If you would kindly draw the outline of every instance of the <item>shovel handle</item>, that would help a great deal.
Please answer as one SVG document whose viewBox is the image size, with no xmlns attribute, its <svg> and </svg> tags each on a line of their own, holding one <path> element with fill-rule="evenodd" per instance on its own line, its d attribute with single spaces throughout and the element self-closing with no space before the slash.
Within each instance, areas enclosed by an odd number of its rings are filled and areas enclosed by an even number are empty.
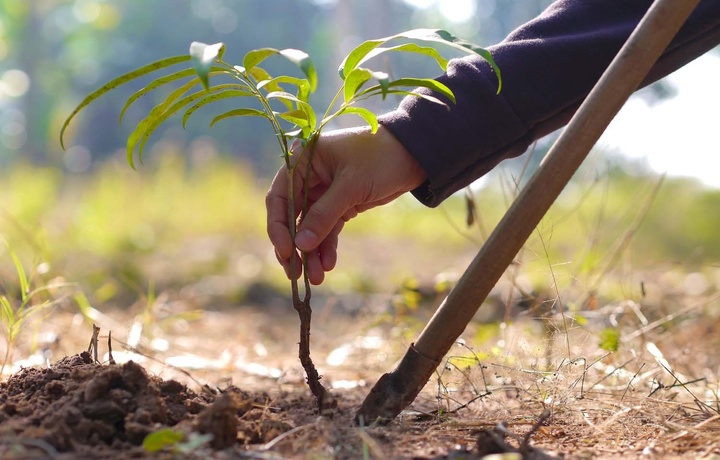
<svg viewBox="0 0 720 460">
<path fill-rule="evenodd" d="M 546 156 L 542 164 L 507 212 L 453 290 L 422 332 L 414 346 L 417 351 L 432 358 L 446 353 L 465 328 L 479 307 L 588 154 L 601 135 L 631 94 L 635 91 L 700 0 L 656 0 L 585 100 Z"/>
<path fill-rule="evenodd" d="M 464 330 L 487 296 L 611 121 L 631 94 L 636 90 L 700 0 L 656 0 L 651 6 L 548 153 L 541 166 L 529 181 L 445 300 L 438 309 L 394 372 L 384 375 L 363 404 L 356 418 L 363 418 L 366 422 L 378 419 L 391 419 L 413 401 L 450 348 Z"/>
</svg>

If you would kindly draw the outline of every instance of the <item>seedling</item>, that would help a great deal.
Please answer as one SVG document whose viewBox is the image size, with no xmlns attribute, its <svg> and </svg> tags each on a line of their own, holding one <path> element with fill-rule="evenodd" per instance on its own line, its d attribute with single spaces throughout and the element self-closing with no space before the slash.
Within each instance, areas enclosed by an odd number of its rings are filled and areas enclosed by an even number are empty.
<svg viewBox="0 0 720 460">
<path fill-rule="evenodd" d="M 212 438 L 212 434 L 205 434 L 191 433 L 187 435 L 182 431 L 170 428 L 162 428 L 147 435 L 144 439 L 142 445 L 146 452 L 153 453 L 168 450 L 174 454 L 188 454 L 198 450 L 207 444 Z"/>
<path fill-rule="evenodd" d="M 183 128 L 192 114 L 205 105 L 228 99 L 253 103 L 217 115 L 210 124 L 235 117 L 262 117 L 272 126 L 289 178 L 288 210 L 291 238 L 294 242 L 297 223 L 308 210 L 307 189 L 300 198 L 302 209 L 295 209 L 296 198 L 293 180 L 295 169 L 300 162 L 292 159 L 292 155 L 306 156 L 308 168 L 312 161 L 313 148 L 324 127 L 341 115 L 350 114 L 361 117 L 374 133 L 378 128 L 377 114 L 358 105 L 369 98 L 378 96 L 384 98 L 391 94 L 416 96 L 438 104 L 455 103 L 455 96 L 447 86 L 433 79 L 407 77 L 392 79 L 388 73 L 368 67 L 372 58 L 388 53 L 410 53 L 433 59 L 444 71 L 448 61 L 431 44 L 440 43 L 467 53 L 477 53 L 489 62 L 499 77 L 500 73 L 490 55 L 486 50 L 441 30 L 416 29 L 379 39 L 363 42 L 347 55 L 338 69 L 342 84 L 322 116 L 311 104 L 309 98 L 318 86 L 316 69 L 308 54 L 296 49 L 261 48 L 250 51 L 244 56 L 242 65 L 231 65 L 223 60 L 225 45 L 221 43 L 210 45 L 192 42 L 188 55 L 169 57 L 144 66 L 112 80 L 86 97 L 68 117 L 61 129 L 60 140 L 64 148 L 63 133 L 77 113 L 100 96 L 128 82 L 160 70 L 168 72 L 130 96 L 120 113 L 120 120 L 133 103 L 153 90 L 173 84 L 178 86 L 143 119 L 135 127 L 127 139 L 126 151 L 128 163 L 135 168 L 135 155 L 142 162 L 144 148 L 151 134 L 173 115 L 181 113 Z M 332 398 L 319 382 L 320 378 L 310 358 L 311 289 L 306 269 L 303 270 L 304 294 L 301 298 L 297 275 L 299 268 L 293 259 L 290 273 L 293 304 L 301 319 L 300 357 L 311 390 L 317 399 L 321 412 L 332 407 Z M 275 55 L 284 58 L 298 66 L 303 77 L 286 75 L 272 76 L 261 64 Z M 189 63 L 191 67 L 170 72 L 170 67 Z M 417 88 L 431 89 L 433 94 L 417 92 Z M 301 263 L 305 269 L 306 259 L 304 254 Z"/>
<path fill-rule="evenodd" d="M 28 320 L 34 315 L 44 311 L 58 304 L 64 298 L 54 299 L 39 299 L 45 294 L 59 288 L 67 288 L 75 285 L 66 283 L 57 283 L 35 287 L 32 275 L 28 276 L 20 259 L 10 246 L 4 239 L 0 238 L 8 251 L 16 273 L 19 292 L 16 292 L 0 280 L 0 321 L 5 337 L 6 347 L 0 368 L 0 376 L 2 375 L 6 366 L 11 360 L 13 349 L 20 333 Z"/>
</svg>

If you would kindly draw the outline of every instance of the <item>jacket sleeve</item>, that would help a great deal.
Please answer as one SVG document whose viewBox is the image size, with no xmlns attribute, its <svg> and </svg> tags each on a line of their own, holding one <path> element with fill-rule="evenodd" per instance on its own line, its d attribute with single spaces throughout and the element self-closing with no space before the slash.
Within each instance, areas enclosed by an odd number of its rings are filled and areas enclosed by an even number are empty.
<svg viewBox="0 0 720 460">
<path fill-rule="evenodd" d="M 437 79 L 453 89 L 458 103 L 444 107 L 413 96 L 403 100 L 398 109 L 381 117 L 381 123 L 389 129 L 416 159 L 427 174 L 428 181 L 412 193 L 424 204 L 434 207 L 450 195 L 488 172 L 504 159 L 520 155 L 536 140 L 565 125 L 624 43 L 652 2 L 647 0 L 558 0 L 538 17 L 515 30 L 501 43 L 488 48 L 501 71 L 503 89 L 497 94 L 497 78 L 487 62 L 474 55 L 450 61 L 445 74 Z M 699 5 L 643 82 L 643 86 L 652 83 L 691 61 L 720 43 L 720 0 L 704 0 Z"/>
</svg>

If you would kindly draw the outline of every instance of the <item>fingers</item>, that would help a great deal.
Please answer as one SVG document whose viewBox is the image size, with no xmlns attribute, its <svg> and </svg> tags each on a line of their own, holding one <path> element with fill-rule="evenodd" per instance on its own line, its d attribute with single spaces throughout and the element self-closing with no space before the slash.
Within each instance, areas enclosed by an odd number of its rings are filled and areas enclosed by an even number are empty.
<svg viewBox="0 0 720 460">
<path fill-rule="evenodd" d="M 293 155 L 292 178 L 284 167 L 278 172 L 266 197 L 268 235 L 275 249 L 278 259 L 288 274 L 290 262 L 299 258 L 294 247 L 307 254 L 306 267 L 309 280 L 314 284 L 321 283 L 326 272 L 334 268 L 337 261 L 338 237 L 346 221 L 369 209 L 390 202 L 402 194 L 420 185 L 426 178 L 424 171 L 399 142 L 388 132 L 381 128 L 375 135 L 367 129 L 338 130 L 322 137 L 314 147 L 314 156 L 310 165 L 299 143 L 293 144 L 293 151 L 301 154 Z M 290 236 L 290 225 L 294 225 L 303 204 L 307 204 L 307 211 L 299 225 L 294 244 Z M 295 196 L 295 215 L 289 216 L 288 205 L 288 196 Z M 292 179 L 293 195 L 287 191 Z"/>
<path fill-rule="evenodd" d="M 267 233 L 274 247 L 278 262 L 282 265 L 287 277 L 291 279 L 291 262 L 294 258 L 296 268 L 295 278 L 299 277 L 302 272 L 301 259 L 293 247 L 289 229 L 288 200 L 288 178 L 286 170 L 283 168 L 278 171 L 266 196 L 267 222 Z M 337 250 L 339 234 L 344 225 L 344 221 L 358 213 L 350 212 L 336 220 L 327 234 L 321 241 L 314 232 L 309 235 L 305 232 L 296 236 L 296 241 L 301 250 L 309 249 L 306 253 L 306 262 L 309 281 L 315 285 L 323 283 L 325 272 L 332 270 L 335 266 L 337 261 Z M 313 190 L 310 195 L 311 209 L 315 207 L 314 199 L 323 195 L 327 187 L 319 187 L 323 190 Z M 301 208 L 299 202 L 295 208 Z M 296 183 L 300 181 L 296 175 Z"/>
<path fill-rule="evenodd" d="M 342 229 L 342 223 L 358 214 L 354 210 L 353 203 L 357 201 L 354 197 L 356 194 L 352 186 L 346 187 L 342 178 L 337 178 L 327 190 L 310 208 L 300 224 L 295 240 L 298 249 L 307 252 L 316 250 L 336 229 L 339 224 Z M 337 229 L 335 237 L 339 231 Z"/>
<path fill-rule="evenodd" d="M 306 263 L 308 274 L 308 278 L 311 284 L 316 285 L 321 284 L 324 280 L 325 273 L 334 269 L 337 261 L 337 252 L 339 236 L 344 224 L 341 220 L 333 229 L 323 242 L 321 242 L 317 250 L 312 251 L 305 253 L 306 257 Z M 291 267 L 290 258 L 284 260 L 276 253 L 277 258 L 283 267 L 288 278 L 291 279 Z M 297 279 L 301 274 L 302 270 L 301 265 L 301 260 L 297 253 L 293 253 L 297 269 L 295 274 Z"/>
<path fill-rule="evenodd" d="M 308 274 L 308 278 L 311 284 L 316 285 L 321 284 L 324 280 L 325 273 L 334 269 L 337 261 L 337 252 L 339 235 L 344 225 L 344 221 L 339 221 L 335 226 L 330 233 L 319 245 L 317 250 L 306 253 L 306 263 Z"/>
<path fill-rule="evenodd" d="M 283 268 L 288 279 L 292 279 L 292 262 L 291 264 L 292 257 L 284 259 L 279 256 L 277 252 L 275 252 L 277 260 Z M 298 254 L 294 253 L 295 265 L 296 269 L 295 276 L 297 280 L 302 273 L 302 269 L 301 260 Z"/>
<path fill-rule="evenodd" d="M 319 285 L 324 281 L 325 271 L 322 266 L 320 253 L 317 250 L 312 252 L 306 253 L 306 264 L 308 279 L 312 285 Z"/>
<path fill-rule="evenodd" d="M 288 215 L 288 205 L 287 201 L 288 193 L 288 180 L 287 175 L 284 169 L 280 169 L 275 176 L 266 197 L 265 201 L 267 213 L 267 233 L 270 240 L 274 247 L 279 260 L 281 261 L 288 261 L 292 253 L 292 243 L 289 232 Z"/>
</svg>

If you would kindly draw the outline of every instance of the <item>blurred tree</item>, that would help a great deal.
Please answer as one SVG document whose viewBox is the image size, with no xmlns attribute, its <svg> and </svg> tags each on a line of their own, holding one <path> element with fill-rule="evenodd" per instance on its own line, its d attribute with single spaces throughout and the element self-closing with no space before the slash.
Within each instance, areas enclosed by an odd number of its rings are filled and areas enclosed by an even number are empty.
<svg viewBox="0 0 720 460">
<path fill-rule="evenodd" d="M 65 164 L 72 170 L 82 170 L 90 165 L 90 158 L 101 159 L 122 148 L 130 127 L 153 106 L 153 97 L 142 98 L 129 112 L 127 126 L 118 128 L 117 118 L 121 104 L 134 87 L 111 93 L 103 98 L 78 120 L 70 134 L 71 153 L 60 152 L 57 139 L 59 124 L 81 97 L 104 82 L 141 64 L 170 55 L 185 54 L 192 39 L 207 42 L 225 41 L 228 45 L 227 60 L 235 63 L 249 49 L 266 46 L 300 48 L 310 53 L 320 73 L 321 88 L 315 96 L 320 104 L 328 102 L 339 85 L 336 69 L 342 58 L 353 46 L 366 39 L 384 36 L 414 27 L 444 28 L 485 46 L 499 41 L 511 30 L 541 12 L 551 0 L 502 1 L 490 0 L 277 0 L 263 2 L 242 0 L 0 0 L 0 164 L 20 157 L 57 165 Z M 151 142 L 166 138 L 185 148 L 200 136 L 210 135 L 200 144 L 248 159 L 261 174 L 273 171 L 278 164 L 264 164 L 262 160 L 274 147 L 269 128 L 260 120 L 220 123 L 208 131 L 209 113 L 200 114 L 183 132 L 178 124 L 158 133 Z M 427 65 L 401 60 L 383 63 L 387 71 L 403 72 L 403 66 Z M 660 85 L 643 94 L 652 98 L 673 96 L 672 88 Z M 438 69 L 427 63 L 428 77 L 437 74 Z M 392 100 L 385 103 L 388 109 L 398 102 Z"/>
</svg>

